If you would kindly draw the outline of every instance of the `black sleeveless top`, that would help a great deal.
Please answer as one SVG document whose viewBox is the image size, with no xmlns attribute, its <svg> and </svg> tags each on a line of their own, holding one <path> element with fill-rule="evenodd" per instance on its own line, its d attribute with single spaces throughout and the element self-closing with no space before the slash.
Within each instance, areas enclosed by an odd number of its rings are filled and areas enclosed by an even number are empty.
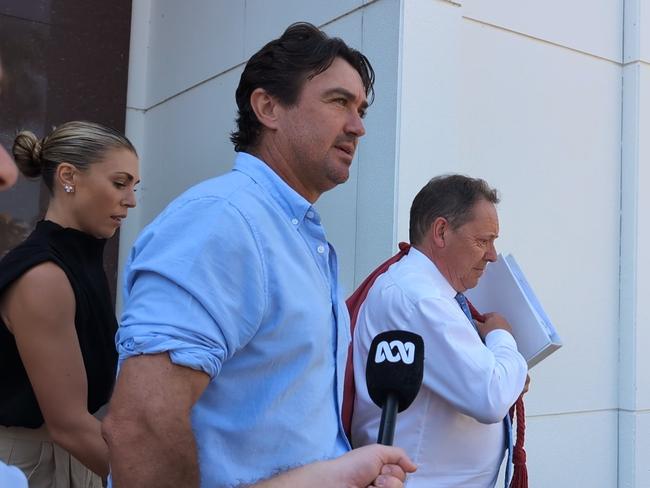
<svg viewBox="0 0 650 488">
<path fill-rule="evenodd" d="M 7 254 L 0 262 L 0 297 L 13 282 L 34 266 L 47 261 L 54 262 L 64 271 L 72 287 L 76 301 L 75 324 L 87 377 L 88 389 L 88 411 L 94 413 L 109 400 L 115 378 L 117 357 L 114 341 L 117 325 L 105 273 L 102 264 L 103 249 L 106 241 L 76 230 L 62 227 L 50 221 L 41 221 L 25 241 Z M 33 390 L 18 353 L 14 338 L 0 317 L 0 425 L 33 428 L 39 428 L 44 421 Z"/>
</svg>

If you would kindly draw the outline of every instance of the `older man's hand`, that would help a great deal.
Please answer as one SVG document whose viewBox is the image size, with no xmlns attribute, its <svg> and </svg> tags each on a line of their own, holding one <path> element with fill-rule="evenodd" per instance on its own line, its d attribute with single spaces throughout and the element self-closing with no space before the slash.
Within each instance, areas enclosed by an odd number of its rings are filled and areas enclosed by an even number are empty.
<svg viewBox="0 0 650 488">
<path fill-rule="evenodd" d="M 504 317 L 496 312 L 489 313 L 483 314 L 485 318 L 485 322 L 475 321 L 477 329 L 482 339 L 484 339 L 488 334 L 494 330 L 500 329 L 505 330 L 510 333 L 512 333 L 511 327 Z"/>
</svg>

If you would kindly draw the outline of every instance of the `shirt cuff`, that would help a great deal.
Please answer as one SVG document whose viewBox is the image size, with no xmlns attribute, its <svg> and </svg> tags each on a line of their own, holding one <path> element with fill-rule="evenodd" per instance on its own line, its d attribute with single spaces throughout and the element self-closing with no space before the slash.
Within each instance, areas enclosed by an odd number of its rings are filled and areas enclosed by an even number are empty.
<svg viewBox="0 0 650 488">
<path fill-rule="evenodd" d="M 130 357 L 147 354 L 149 355 L 167 352 L 172 363 L 181 366 L 204 372 L 212 378 L 218 375 L 225 355 L 223 350 L 219 348 L 210 348 L 193 344 L 166 336 L 154 335 L 147 336 L 135 336 L 126 338 L 116 345 L 120 363 Z"/>
<path fill-rule="evenodd" d="M 505 346 L 510 347 L 516 350 L 517 347 L 514 338 L 511 333 L 503 329 L 495 329 L 488 333 L 485 338 L 485 345 L 490 349 L 496 346 Z"/>
</svg>

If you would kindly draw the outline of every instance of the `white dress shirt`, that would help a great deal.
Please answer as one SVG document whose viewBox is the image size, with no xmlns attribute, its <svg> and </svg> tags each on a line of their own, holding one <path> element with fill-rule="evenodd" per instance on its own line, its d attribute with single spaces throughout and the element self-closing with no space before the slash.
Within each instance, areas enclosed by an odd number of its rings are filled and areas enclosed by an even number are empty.
<svg viewBox="0 0 650 488">
<path fill-rule="evenodd" d="M 425 346 L 424 377 L 421 390 L 412 405 L 398 416 L 394 445 L 404 448 L 418 466 L 417 472 L 407 478 L 408 488 L 434 487 L 439 488 L 490 488 L 495 485 L 506 446 L 503 419 L 522 391 L 527 373 L 527 364 L 516 348 L 516 344 L 511 334 L 503 330 L 490 331 L 483 343 L 474 327 L 455 300 L 456 293 L 431 260 L 412 247 L 408 254 L 377 279 L 360 310 L 354 336 L 354 368 L 356 395 L 352 425 L 352 439 L 354 447 L 376 442 L 381 411 L 370 399 L 364 379 L 369 346 L 376 335 L 387 330 L 407 330 L 422 335 Z"/>
</svg>

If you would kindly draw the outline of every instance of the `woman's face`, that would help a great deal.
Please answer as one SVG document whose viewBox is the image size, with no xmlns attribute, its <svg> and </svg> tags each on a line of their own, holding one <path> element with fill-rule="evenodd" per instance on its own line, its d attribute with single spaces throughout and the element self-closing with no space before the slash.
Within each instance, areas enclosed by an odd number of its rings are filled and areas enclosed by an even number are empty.
<svg viewBox="0 0 650 488">
<path fill-rule="evenodd" d="M 135 187 L 139 181 L 139 166 L 137 157 L 131 150 L 119 148 L 108 151 L 103 160 L 90 165 L 85 171 L 76 171 L 74 178 L 74 193 L 60 195 L 64 198 L 70 198 L 73 225 L 80 230 L 99 238 L 110 238 L 120 226 L 122 221 L 127 215 L 128 209 L 136 206 Z"/>
</svg>

